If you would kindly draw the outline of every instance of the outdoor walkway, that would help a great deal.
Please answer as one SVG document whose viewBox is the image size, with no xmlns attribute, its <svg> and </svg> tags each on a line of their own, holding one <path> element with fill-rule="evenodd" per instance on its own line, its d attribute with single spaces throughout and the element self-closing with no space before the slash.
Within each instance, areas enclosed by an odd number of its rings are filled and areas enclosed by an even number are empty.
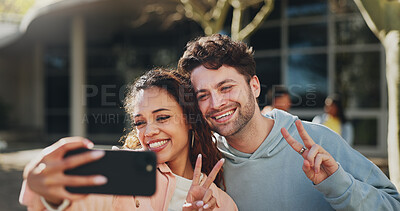
<svg viewBox="0 0 400 211">
<path fill-rule="evenodd" d="M 22 143 L 17 145 L 12 145 L 7 148 L 5 152 L 0 152 L 0 211 L 22 211 L 27 209 L 18 203 L 18 199 L 22 181 L 22 174 L 24 166 L 34 157 L 41 151 L 40 144 L 27 144 Z"/>
</svg>

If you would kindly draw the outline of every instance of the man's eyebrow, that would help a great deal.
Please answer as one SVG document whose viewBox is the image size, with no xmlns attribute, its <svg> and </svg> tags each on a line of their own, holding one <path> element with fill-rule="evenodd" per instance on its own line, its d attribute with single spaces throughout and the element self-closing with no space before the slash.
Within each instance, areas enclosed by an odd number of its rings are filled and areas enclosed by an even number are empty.
<svg viewBox="0 0 400 211">
<path fill-rule="evenodd" d="M 232 82 L 236 82 L 235 80 L 231 79 L 226 79 L 216 84 L 214 88 L 216 89 L 217 88 L 221 86 L 226 83 Z M 207 89 L 202 89 L 195 91 L 195 93 L 196 95 L 201 92 L 207 92 Z"/>
<path fill-rule="evenodd" d="M 170 111 L 170 109 L 164 108 L 159 108 L 161 109 L 157 109 L 151 112 L 154 113 L 152 114 L 162 111 Z M 139 117 L 143 115 L 141 114 L 138 114 L 134 115 L 134 117 Z"/>
<path fill-rule="evenodd" d="M 217 88 L 221 86 L 226 83 L 233 82 L 237 82 L 235 80 L 231 79 L 226 79 L 218 83 L 216 83 L 218 84 L 214 87 Z"/>
</svg>

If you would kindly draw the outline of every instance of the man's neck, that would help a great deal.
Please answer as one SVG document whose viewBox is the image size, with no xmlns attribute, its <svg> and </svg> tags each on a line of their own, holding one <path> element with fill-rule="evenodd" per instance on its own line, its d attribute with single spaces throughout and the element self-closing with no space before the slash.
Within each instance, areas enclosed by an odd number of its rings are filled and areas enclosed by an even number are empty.
<svg viewBox="0 0 400 211">
<path fill-rule="evenodd" d="M 252 118 L 247 125 L 234 135 L 225 137 L 230 146 L 231 146 L 237 150 L 246 153 L 252 153 L 256 151 L 266 138 L 272 129 L 274 124 L 274 120 L 263 117 L 258 109 Z"/>
</svg>

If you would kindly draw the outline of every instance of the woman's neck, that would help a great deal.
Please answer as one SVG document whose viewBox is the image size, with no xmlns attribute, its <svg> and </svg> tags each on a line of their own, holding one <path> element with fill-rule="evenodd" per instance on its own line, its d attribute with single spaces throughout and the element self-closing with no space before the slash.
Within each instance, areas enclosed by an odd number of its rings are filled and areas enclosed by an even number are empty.
<svg viewBox="0 0 400 211">
<path fill-rule="evenodd" d="M 179 162 L 176 160 L 168 162 L 167 164 L 173 173 L 179 176 L 183 177 L 187 179 L 192 180 L 193 176 L 194 169 L 193 168 L 190 161 L 189 156 L 186 157 L 188 158 Z"/>
</svg>

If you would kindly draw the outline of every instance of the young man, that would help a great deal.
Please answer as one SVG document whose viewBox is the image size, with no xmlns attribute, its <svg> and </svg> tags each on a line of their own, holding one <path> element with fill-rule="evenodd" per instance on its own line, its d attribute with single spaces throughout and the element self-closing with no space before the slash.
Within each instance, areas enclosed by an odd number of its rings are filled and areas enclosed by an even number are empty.
<svg viewBox="0 0 400 211">
<path fill-rule="evenodd" d="M 280 110 L 275 110 L 266 117 L 262 116 L 257 104 L 257 98 L 260 93 L 260 83 L 255 73 L 255 63 L 252 49 L 242 42 L 234 42 L 229 37 L 221 35 L 213 35 L 208 37 L 203 37 L 188 43 L 185 51 L 178 64 L 180 70 L 191 74 L 191 80 L 195 89 L 200 109 L 214 131 L 218 133 L 217 138 L 218 146 L 227 159 L 224 166 L 224 176 L 228 194 L 234 199 L 240 210 L 396 210 L 400 210 L 400 197 L 395 187 L 377 167 L 358 152 L 349 147 L 341 137 L 324 126 L 307 122 L 301 122 L 298 118 Z"/>
</svg>

